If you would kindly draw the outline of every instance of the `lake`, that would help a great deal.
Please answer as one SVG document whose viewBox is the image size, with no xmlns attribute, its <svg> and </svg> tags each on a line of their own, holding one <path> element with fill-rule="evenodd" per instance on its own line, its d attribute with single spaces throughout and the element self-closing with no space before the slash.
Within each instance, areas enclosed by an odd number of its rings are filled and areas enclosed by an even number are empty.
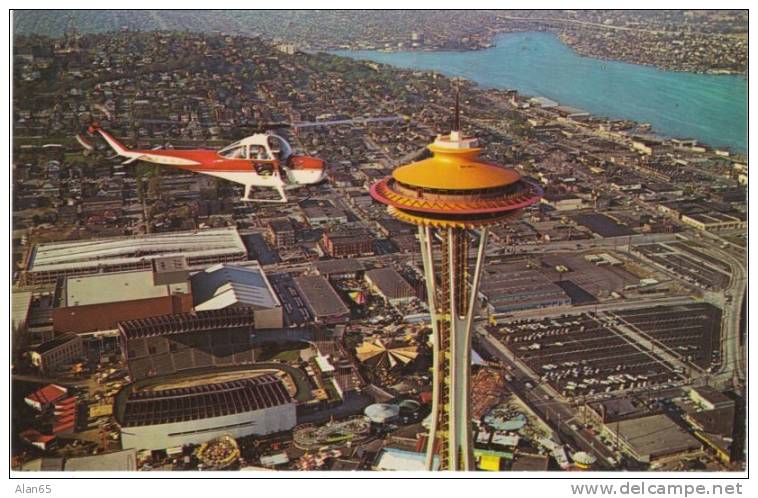
<svg viewBox="0 0 758 498">
<path fill-rule="evenodd" d="M 404 68 L 437 71 L 448 76 L 461 76 L 487 88 L 514 89 L 525 95 L 544 96 L 561 104 L 579 108 L 596 115 L 627 119 L 650 123 L 657 134 L 677 138 L 694 138 L 703 143 L 718 147 L 728 147 L 737 152 L 747 152 L 747 79 L 740 75 L 716 75 L 669 71 L 641 65 L 583 57 L 561 42 L 554 34 L 529 32 L 497 35 L 494 40 L 495 46 L 486 50 L 459 52 L 446 51 L 432 52 L 386 52 L 339 50 L 332 53 L 357 59 L 364 59 Z"/>
</svg>

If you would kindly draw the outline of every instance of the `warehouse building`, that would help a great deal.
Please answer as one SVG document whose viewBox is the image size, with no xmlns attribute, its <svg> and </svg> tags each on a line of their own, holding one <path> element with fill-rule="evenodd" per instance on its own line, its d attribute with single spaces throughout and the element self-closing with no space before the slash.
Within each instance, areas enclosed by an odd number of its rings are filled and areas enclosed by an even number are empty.
<svg viewBox="0 0 758 498">
<path fill-rule="evenodd" d="M 317 323 L 333 324 L 347 322 L 350 317 L 350 311 L 334 289 L 324 277 L 318 276 L 302 276 L 294 279 L 298 292 L 302 296 L 309 311 Z"/>
<path fill-rule="evenodd" d="M 242 266 L 227 264 L 217 264 L 195 274 L 191 278 L 191 285 L 194 305 L 196 311 L 204 311 L 222 309 L 232 307 L 246 307 L 253 310 L 255 326 L 258 329 L 274 329 L 283 327 L 283 315 L 282 306 L 262 268 L 258 264 Z"/>
<path fill-rule="evenodd" d="M 22 277 L 22 284 L 33 285 L 54 283 L 58 278 L 77 275 L 151 269 L 153 259 L 170 256 L 185 256 L 189 269 L 200 269 L 212 264 L 226 262 L 243 261 L 247 259 L 247 250 L 236 229 L 232 228 L 216 229 L 125 237 L 58 242 L 36 245 L 26 255 Z"/>
<path fill-rule="evenodd" d="M 341 229 L 339 230 L 326 230 L 322 236 L 321 245 L 326 254 L 334 258 L 352 257 L 361 256 L 369 256 L 374 254 L 374 237 L 368 230 L 362 229 Z"/>
<path fill-rule="evenodd" d="M 199 444 L 224 435 L 238 438 L 250 435 L 263 435 L 290 430 L 296 425 L 296 405 L 281 379 L 273 375 L 263 375 L 228 381 L 191 384 L 181 387 L 141 389 L 137 386 L 130 386 L 129 391 L 117 396 L 116 419 L 121 428 L 122 448 L 147 449 L 154 450 L 193 444 Z"/>
<path fill-rule="evenodd" d="M 530 309 L 564 306 L 571 306 L 571 299 L 562 288 L 548 280 L 542 273 L 531 269 L 502 271 L 496 267 L 486 269 L 480 289 L 480 294 L 486 302 L 490 315 L 494 315 Z"/>
<path fill-rule="evenodd" d="M 74 334 L 63 334 L 41 344 L 30 352 L 31 363 L 38 368 L 43 375 L 48 375 L 74 363 L 81 360 L 85 357 L 85 348 L 82 338 Z"/>
<path fill-rule="evenodd" d="M 318 273 L 331 281 L 351 279 L 357 279 L 362 275 L 365 269 L 363 263 L 359 260 L 348 258 L 343 259 L 329 260 L 315 262 L 315 266 Z"/>
<path fill-rule="evenodd" d="M 744 229 L 747 225 L 746 219 L 742 215 L 736 216 L 718 212 L 708 212 L 710 213 L 685 214 L 680 217 L 682 222 L 699 230 L 711 232 L 716 231 Z"/>
<path fill-rule="evenodd" d="M 414 290 L 411 286 L 398 272 L 391 268 L 381 268 L 368 271 L 365 275 L 366 280 L 372 290 L 384 298 L 386 302 L 392 305 L 396 305 L 413 301 L 416 297 Z"/>
<path fill-rule="evenodd" d="M 660 458 L 678 455 L 700 450 L 702 445 L 699 441 L 665 414 L 658 414 L 639 418 L 623 420 L 604 425 L 603 430 L 608 438 L 620 444 L 623 449 L 639 462 L 648 463 Z"/>
<path fill-rule="evenodd" d="M 182 260 L 178 261 L 174 258 L 169 258 L 169 262 L 163 259 L 154 260 L 152 269 L 62 277 L 56 287 L 55 306 L 52 311 L 53 330 L 57 333 L 86 333 L 100 331 L 115 330 L 119 321 L 178 313 L 190 312 L 192 308 L 192 295 L 186 268 Z"/>
<path fill-rule="evenodd" d="M 126 363 L 132 379 L 137 380 L 149 377 L 165 375 L 196 368 L 250 364 L 254 363 L 254 358 L 251 334 L 255 327 L 254 309 L 241 307 L 232 307 L 217 310 L 168 315 L 120 322 L 118 326 L 122 354 Z"/>
<path fill-rule="evenodd" d="M 318 227 L 330 225 L 343 225 L 348 222 L 347 213 L 342 209 L 331 206 L 311 206 L 303 209 L 306 218 L 310 226 L 314 227 Z"/>
<path fill-rule="evenodd" d="M 295 230 L 291 221 L 289 218 L 279 218 L 268 221 L 267 230 L 266 234 L 269 241 L 275 248 L 286 248 L 294 246 L 296 242 L 295 234 Z"/>
</svg>

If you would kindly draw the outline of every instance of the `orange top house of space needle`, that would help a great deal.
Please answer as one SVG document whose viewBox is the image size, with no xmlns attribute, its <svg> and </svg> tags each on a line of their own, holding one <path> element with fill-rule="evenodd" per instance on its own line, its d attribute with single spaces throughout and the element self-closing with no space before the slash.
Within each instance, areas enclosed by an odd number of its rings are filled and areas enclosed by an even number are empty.
<svg viewBox="0 0 758 498">
<path fill-rule="evenodd" d="M 523 178 L 513 169 L 482 161 L 478 157 L 481 149 L 476 138 L 463 136 L 460 130 L 458 96 L 456 95 L 455 117 L 452 132 L 439 137 L 428 147 L 433 157 L 396 168 L 392 175 L 373 184 L 369 190 L 373 198 L 388 206 L 389 213 L 400 220 L 417 225 L 424 268 L 433 333 L 433 394 L 431 426 L 427 445 L 426 466 L 428 470 L 474 470 L 477 466 L 474 460 L 470 412 L 470 392 L 471 330 L 478 303 L 477 297 L 489 226 L 511 221 L 517 218 L 524 208 L 539 201 L 543 191 L 537 184 Z M 439 259 L 435 262 L 433 236 L 435 229 L 441 242 Z M 476 254 L 473 272 L 469 271 L 469 246 Z M 439 466 L 435 465 L 435 455 L 439 457 Z"/>
</svg>

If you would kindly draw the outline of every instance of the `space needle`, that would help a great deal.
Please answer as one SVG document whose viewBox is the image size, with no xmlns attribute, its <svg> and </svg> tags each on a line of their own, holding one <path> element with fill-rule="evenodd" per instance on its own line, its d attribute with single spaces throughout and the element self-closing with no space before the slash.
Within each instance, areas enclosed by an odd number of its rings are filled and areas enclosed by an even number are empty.
<svg viewBox="0 0 758 498">
<path fill-rule="evenodd" d="M 515 220 L 525 208 L 539 201 L 543 190 L 535 183 L 525 179 L 514 169 L 486 162 L 478 158 L 482 149 L 475 137 L 464 136 L 460 129 L 459 97 L 456 93 L 454 120 L 451 133 L 437 137 L 428 147 L 433 157 L 396 168 L 391 175 L 373 184 L 370 189 L 371 197 L 388 206 L 388 212 L 397 219 L 417 226 L 425 276 L 433 337 L 433 394 L 431 424 L 426 453 L 426 468 L 433 471 L 435 456 L 439 455 L 439 470 L 473 470 L 477 467 L 474 457 L 470 413 L 470 377 L 472 324 L 478 308 L 478 291 L 485 255 L 489 227 Z M 474 256 L 473 271 L 470 271 L 470 253 Z"/>
</svg>

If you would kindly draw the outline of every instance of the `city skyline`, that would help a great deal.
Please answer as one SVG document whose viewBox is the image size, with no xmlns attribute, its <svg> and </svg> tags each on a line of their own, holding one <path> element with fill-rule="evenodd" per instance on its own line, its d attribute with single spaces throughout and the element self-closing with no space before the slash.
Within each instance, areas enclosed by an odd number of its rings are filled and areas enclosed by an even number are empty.
<svg viewBox="0 0 758 498">
<path fill-rule="evenodd" d="M 711 82 L 744 78 L 747 66 L 746 11 L 465 11 L 461 12 L 371 11 L 357 28 L 354 11 L 187 11 L 14 11 L 13 37 L 11 447 L 13 472 L 95 470 L 474 471 L 639 471 L 704 471 L 736 474 L 746 471 L 748 152 L 689 137 L 670 137 L 648 123 L 598 115 L 543 95 L 475 83 L 484 65 L 465 78 L 417 67 L 403 68 L 360 58 L 363 50 L 384 54 L 445 53 L 484 54 L 499 36 L 546 32 L 583 57 L 625 62 L 628 71 L 675 70 L 690 93 L 732 90 Z M 520 37 L 511 48 L 525 61 L 545 54 Z M 686 116 L 671 105 L 672 120 Z"/>
</svg>

